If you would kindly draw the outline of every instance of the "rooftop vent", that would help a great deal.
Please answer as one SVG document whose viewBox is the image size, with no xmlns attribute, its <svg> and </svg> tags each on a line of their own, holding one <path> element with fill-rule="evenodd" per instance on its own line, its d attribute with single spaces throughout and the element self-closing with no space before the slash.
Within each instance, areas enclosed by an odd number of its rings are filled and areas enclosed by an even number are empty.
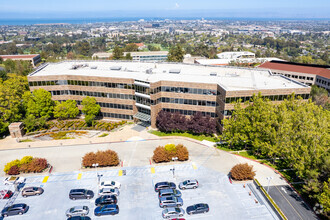
<svg viewBox="0 0 330 220">
<path fill-rule="evenodd" d="M 216 72 L 212 72 L 211 71 L 210 76 L 217 76 L 217 73 Z"/>
<path fill-rule="evenodd" d="M 182 71 L 179 69 L 171 69 L 170 68 L 169 73 L 176 74 L 178 74 Z"/>
<path fill-rule="evenodd" d="M 91 66 L 90 69 L 97 69 L 97 66 Z"/>
<path fill-rule="evenodd" d="M 114 70 L 117 71 L 121 70 L 122 67 L 120 66 L 114 66 L 110 67 L 110 70 Z"/>
<path fill-rule="evenodd" d="M 148 68 L 150 69 L 146 69 L 146 73 L 148 74 L 152 74 L 152 68 Z"/>
</svg>

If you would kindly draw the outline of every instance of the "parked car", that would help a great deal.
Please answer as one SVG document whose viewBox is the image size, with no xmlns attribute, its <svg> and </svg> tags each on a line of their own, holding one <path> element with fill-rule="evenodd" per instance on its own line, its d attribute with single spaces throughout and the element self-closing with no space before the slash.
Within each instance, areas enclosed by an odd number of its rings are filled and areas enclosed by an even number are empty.
<svg viewBox="0 0 330 220">
<path fill-rule="evenodd" d="M 179 184 L 179 188 L 183 190 L 186 189 L 194 189 L 198 187 L 199 185 L 197 180 L 186 180 L 184 181 Z"/>
<path fill-rule="evenodd" d="M 111 205 L 106 205 L 95 208 L 94 212 L 95 216 L 108 215 L 114 215 L 119 213 L 119 209 L 118 205 L 113 204 Z"/>
<path fill-rule="evenodd" d="M 103 181 L 105 182 L 101 182 L 99 186 L 100 189 L 105 188 L 115 188 L 120 189 L 121 185 L 118 181 Z"/>
<path fill-rule="evenodd" d="M 95 205 L 98 206 L 113 204 L 117 204 L 117 197 L 114 195 L 106 195 L 102 196 L 96 199 L 95 201 Z"/>
<path fill-rule="evenodd" d="M 172 218 L 174 219 L 170 219 L 173 220 L 186 220 L 183 218 Z"/>
<path fill-rule="evenodd" d="M 184 214 L 184 210 L 181 208 L 167 208 L 163 210 L 162 214 L 163 218 L 173 218 L 182 217 Z"/>
<path fill-rule="evenodd" d="M 67 217 L 80 216 L 84 216 L 88 215 L 89 211 L 89 210 L 88 206 L 75 206 L 71 208 L 66 211 L 66 215 Z"/>
<path fill-rule="evenodd" d="M 20 177 L 10 176 L 11 177 L 6 177 L 3 182 L 4 182 L 5 185 L 11 185 L 24 183 L 26 179 L 24 177 Z"/>
<path fill-rule="evenodd" d="M 155 192 L 159 192 L 159 190 L 164 189 L 175 189 L 176 187 L 176 185 L 172 182 L 158 182 L 160 183 L 156 183 L 155 186 Z"/>
<path fill-rule="evenodd" d="M 99 191 L 99 195 L 112 195 L 119 196 L 119 191 L 116 187 L 115 189 L 113 188 L 104 188 L 100 190 Z"/>
<path fill-rule="evenodd" d="M 179 190 L 173 189 L 161 189 L 159 192 L 159 198 L 161 197 L 172 196 L 181 197 L 182 195 L 182 194 Z"/>
<path fill-rule="evenodd" d="M 1 213 L 2 217 L 5 217 L 15 215 L 21 215 L 27 212 L 29 208 L 29 206 L 27 206 L 27 205 L 23 203 L 18 203 L 20 204 L 14 204 L 10 206 L 4 208 Z"/>
<path fill-rule="evenodd" d="M 93 191 L 84 189 L 72 189 L 69 194 L 69 198 L 73 200 L 80 199 L 90 199 L 94 197 L 94 195 Z"/>
<path fill-rule="evenodd" d="M 76 216 L 72 217 L 70 217 L 66 220 L 91 220 L 91 218 L 87 216 Z"/>
<path fill-rule="evenodd" d="M 200 203 L 198 204 L 197 204 L 190 206 L 187 207 L 186 212 L 190 215 L 194 214 L 205 213 L 209 211 L 209 207 L 208 204 Z"/>
<path fill-rule="evenodd" d="M 38 195 L 42 194 L 44 192 L 43 188 L 39 187 L 27 187 L 23 188 L 22 192 L 22 196 L 24 197 Z"/>
<path fill-rule="evenodd" d="M 179 207 L 183 205 L 183 201 L 181 197 L 169 196 L 171 197 L 160 197 L 159 200 L 159 205 L 161 208 L 174 207 Z"/>
<path fill-rule="evenodd" d="M 14 193 L 10 190 L 1 190 L 0 193 L 0 199 L 7 199 L 11 198 L 11 197 L 13 194 Z"/>
</svg>

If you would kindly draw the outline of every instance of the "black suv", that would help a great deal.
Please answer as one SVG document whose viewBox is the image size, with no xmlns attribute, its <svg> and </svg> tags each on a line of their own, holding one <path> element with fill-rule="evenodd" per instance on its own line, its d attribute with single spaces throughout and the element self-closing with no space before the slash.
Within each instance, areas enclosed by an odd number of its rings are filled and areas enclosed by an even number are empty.
<svg viewBox="0 0 330 220">
<path fill-rule="evenodd" d="M 155 192 L 159 192 L 159 190 L 164 189 L 175 189 L 176 187 L 176 185 L 172 182 L 158 182 L 160 183 L 156 183 L 155 186 Z"/>
<path fill-rule="evenodd" d="M 96 199 L 95 201 L 95 205 L 98 206 L 108 205 L 113 204 L 117 204 L 117 197 L 114 195 L 105 195 L 103 196 L 102 196 Z"/>
<path fill-rule="evenodd" d="M 84 189 L 72 189 L 69 194 L 69 198 L 73 200 L 80 199 L 90 199 L 94 197 L 94 195 L 93 191 Z"/>
</svg>

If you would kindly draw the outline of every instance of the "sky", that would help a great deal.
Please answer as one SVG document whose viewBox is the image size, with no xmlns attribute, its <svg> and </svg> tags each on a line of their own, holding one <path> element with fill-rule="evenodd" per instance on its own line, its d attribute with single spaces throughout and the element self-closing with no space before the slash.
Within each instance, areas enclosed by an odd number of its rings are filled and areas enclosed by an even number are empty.
<svg viewBox="0 0 330 220">
<path fill-rule="evenodd" d="M 167 15 L 180 17 L 189 16 L 202 16 L 206 15 L 222 17 L 289 17 L 330 18 L 330 0 L 120 0 L 55 0 L 0 0 L 0 18 L 23 17 L 59 17 L 63 16 L 67 17 L 71 15 L 72 17 L 79 16 L 95 17 L 102 16 L 122 16 L 135 17 L 146 16 L 163 17 Z"/>
</svg>

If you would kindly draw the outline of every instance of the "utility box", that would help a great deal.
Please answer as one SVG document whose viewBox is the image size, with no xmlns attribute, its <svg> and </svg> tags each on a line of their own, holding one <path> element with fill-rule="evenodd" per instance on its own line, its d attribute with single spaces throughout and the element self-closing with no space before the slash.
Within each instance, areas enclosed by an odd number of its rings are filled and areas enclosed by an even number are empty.
<svg viewBox="0 0 330 220">
<path fill-rule="evenodd" d="M 22 138 L 24 135 L 24 126 L 22 122 L 13 122 L 15 123 L 11 123 L 8 128 L 9 128 L 9 131 L 12 138 Z"/>
</svg>

